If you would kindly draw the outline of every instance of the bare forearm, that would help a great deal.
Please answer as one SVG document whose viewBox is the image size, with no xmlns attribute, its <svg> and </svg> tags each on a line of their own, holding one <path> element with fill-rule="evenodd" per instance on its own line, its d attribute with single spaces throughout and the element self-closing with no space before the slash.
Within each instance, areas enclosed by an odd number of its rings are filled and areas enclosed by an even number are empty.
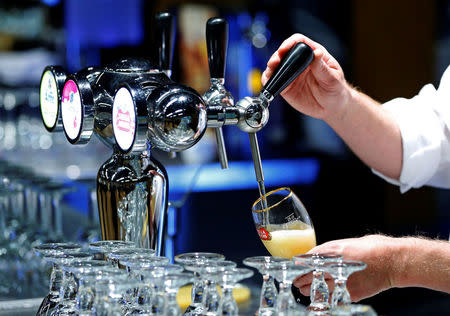
<svg viewBox="0 0 450 316">
<path fill-rule="evenodd" d="M 398 265 L 393 269 L 392 278 L 393 287 L 404 287 L 417 286 L 450 293 L 450 242 L 446 241 L 433 240 L 409 237 L 399 239 L 401 240 L 395 248 L 394 255 L 399 256 Z"/>
<path fill-rule="evenodd" d="M 365 164 L 374 169 L 391 178 L 399 179 L 402 166 L 402 144 L 400 131 L 394 119 L 389 112 L 383 109 L 379 103 L 362 93 L 349 86 L 351 96 L 346 106 L 342 107 L 341 113 L 329 115 L 325 120 L 341 137 L 351 149 Z"/>
</svg>

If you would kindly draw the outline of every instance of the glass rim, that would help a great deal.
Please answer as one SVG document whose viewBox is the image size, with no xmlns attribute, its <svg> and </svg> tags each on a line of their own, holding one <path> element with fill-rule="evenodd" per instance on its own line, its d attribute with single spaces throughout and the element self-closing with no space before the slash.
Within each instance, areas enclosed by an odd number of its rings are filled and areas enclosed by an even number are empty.
<svg viewBox="0 0 450 316">
<path fill-rule="evenodd" d="M 188 253 L 183 253 L 176 255 L 175 254 L 174 260 L 180 262 L 190 261 L 199 260 L 224 261 L 225 261 L 225 257 L 223 254 L 212 252 L 186 252 Z"/>
<path fill-rule="evenodd" d="M 343 259 L 343 255 L 339 253 L 328 252 L 320 253 L 311 253 L 307 252 L 309 253 L 295 255 L 293 258 L 294 261 L 302 261 L 302 259 L 307 260 L 319 259 L 328 260 L 328 259 L 337 261 Z"/>
<path fill-rule="evenodd" d="M 343 267 L 367 267 L 367 265 L 365 262 L 357 260 L 339 260 L 341 261 L 336 261 L 326 262 L 324 265 L 324 267 L 334 266 Z"/>
<path fill-rule="evenodd" d="M 277 206 L 281 203 L 287 199 L 292 196 L 293 192 L 292 192 L 291 188 L 287 187 L 282 187 L 277 189 L 276 189 L 266 193 L 264 197 L 265 197 L 267 201 L 267 197 L 275 193 L 283 190 L 287 190 L 289 193 L 279 201 L 271 206 L 260 210 L 256 210 L 254 209 L 256 205 L 260 202 L 262 198 L 260 197 L 254 202 L 252 208 L 252 212 L 256 213 L 260 213 L 268 211 L 273 208 Z"/>
</svg>

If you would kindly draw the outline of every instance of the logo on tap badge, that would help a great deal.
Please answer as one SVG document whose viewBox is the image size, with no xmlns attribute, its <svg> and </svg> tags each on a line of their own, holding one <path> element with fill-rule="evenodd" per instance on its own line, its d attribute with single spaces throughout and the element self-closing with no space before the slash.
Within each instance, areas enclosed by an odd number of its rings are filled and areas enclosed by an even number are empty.
<svg viewBox="0 0 450 316">
<path fill-rule="evenodd" d="M 113 126 L 114 136 L 118 145 L 122 150 L 127 151 L 131 149 L 133 145 L 136 131 L 136 112 L 134 103 L 133 98 L 131 94 L 127 88 L 123 87 L 118 90 L 115 96 L 112 109 L 113 113 Z"/>
<path fill-rule="evenodd" d="M 271 234 L 263 227 L 261 227 L 257 229 L 258 234 L 261 240 L 271 240 Z"/>
</svg>

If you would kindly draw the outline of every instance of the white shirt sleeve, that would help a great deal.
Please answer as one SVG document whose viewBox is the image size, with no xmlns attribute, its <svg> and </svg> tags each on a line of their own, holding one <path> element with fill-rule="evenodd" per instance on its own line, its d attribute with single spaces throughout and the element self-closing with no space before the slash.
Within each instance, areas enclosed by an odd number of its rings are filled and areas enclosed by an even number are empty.
<svg viewBox="0 0 450 316">
<path fill-rule="evenodd" d="M 439 86 L 437 90 L 430 84 L 423 87 L 418 95 L 410 99 L 398 98 L 383 104 L 384 108 L 392 113 L 398 124 L 401 133 L 403 150 L 403 162 L 399 181 L 387 177 L 375 170 L 373 172 L 391 183 L 399 185 L 402 193 L 412 188 L 417 188 L 425 185 L 444 188 L 450 188 L 450 65 L 444 73 Z"/>
</svg>

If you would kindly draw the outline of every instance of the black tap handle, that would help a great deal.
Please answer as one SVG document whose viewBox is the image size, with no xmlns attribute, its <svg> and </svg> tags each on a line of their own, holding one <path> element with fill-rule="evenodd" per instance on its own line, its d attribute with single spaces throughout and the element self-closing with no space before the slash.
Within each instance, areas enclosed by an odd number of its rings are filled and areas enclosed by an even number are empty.
<svg viewBox="0 0 450 316">
<path fill-rule="evenodd" d="M 160 70 L 171 70 L 172 64 L 173 53 L 175 33 L 175 19 L 171 13 L 165 12 L 157 13 L 155 17 L 156 22 L 158 47 L 159 62 L 159 66 Z"/>
<path fill-rule="evenodd" d="M 208 19 L 206 27 L 206 38 L 207 44 L 208 58 L 210 73 L 210 78 L 224 78 L 225 70 L 226 56 L 228 40 L 228 24 L 226 20 L 222 18 L 215 17 Z"/>
<path fill-rule="evenodd" d="M 262 89 L 269 92 L 274 98 L 280 93 L 299 75 L 305 70 L 312 61 L 314 56 L 313 51 L 309 46 L 303 43 L 298 43 L 287 52 L 280 62 L 277 68 L 266 84 Z"/>
</svg>

